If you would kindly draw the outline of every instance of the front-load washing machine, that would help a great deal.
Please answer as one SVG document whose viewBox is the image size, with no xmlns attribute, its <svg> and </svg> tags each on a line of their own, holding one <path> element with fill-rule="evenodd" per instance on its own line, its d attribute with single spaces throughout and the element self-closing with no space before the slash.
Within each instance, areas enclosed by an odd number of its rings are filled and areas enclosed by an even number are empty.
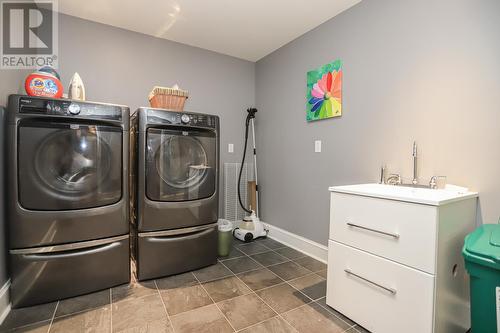
<svg viewBox="0 0 500 333">
<path fill-rule="evenodd" d="M 87 293 L 128 282 L 130 277 L 129 261 L 129 219 L 128 180 L 129 108 L 121 106 L 57 99 L 10 95 L 7 116 L 7 199 L 6 206 L 11 280 L 11 299 L 14 307 L 28 306 Z"/>
<path fill-rule="evenodd" d="M 135 236 L 135 259 L 138 279 L 143 280 L 185 272 L 215 263 L 217 259 L 218 182 L 219 178 L 219 118 L 214 115 L 146 108 L 140 108 L 136 113 L 132 125 L 137 137 L 137 183 Z"/>
</svg>

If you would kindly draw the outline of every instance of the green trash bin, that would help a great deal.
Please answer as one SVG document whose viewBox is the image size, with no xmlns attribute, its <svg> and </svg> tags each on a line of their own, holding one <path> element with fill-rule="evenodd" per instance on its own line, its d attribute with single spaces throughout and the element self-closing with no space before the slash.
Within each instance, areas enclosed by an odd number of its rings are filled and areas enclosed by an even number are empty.
<svg viewBox="0 0 500 333">
<path fill-rule="evenodd" d="M 218 255 L 221 257 L 225 257 L 229 255 L 231 249 L 233 236 L 232 234 L 233 226 L 231 222 L 227 220 L 223 219 L 218 219 Z"/>
<path fill-rule="evenodd" d="M 480 227 L 466 237 L 462 253 L 465 260 L 465 266 L 470 276 L 471 325 L 471 333 L 500 333 L 500 224 L 488 224 Z"/>
</svg>

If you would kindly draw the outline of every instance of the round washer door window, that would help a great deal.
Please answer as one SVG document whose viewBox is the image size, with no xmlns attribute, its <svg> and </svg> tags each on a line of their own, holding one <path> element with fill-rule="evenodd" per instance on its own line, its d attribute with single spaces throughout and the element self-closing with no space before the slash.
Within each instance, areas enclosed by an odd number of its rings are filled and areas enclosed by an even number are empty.
<svg viewBox="0 0 500 333">
<path fill-rule="evenodd" d="M 47 187 L 61 195 L 69 196 L 73 197 L 84 196 L 95 193 L 94 191 L 107 179 L 111 170 L 111 159 L 112 153 L 110 147 L 105 141 L 100 139 L 99 134 L 91 129 L 86 130 L 65 130 L 54 133 L 46 138 L 37 151 L 35 158 L 35 168 L 40 178 Z"/>
<path fill-rule="evenodd" d="M 196 186 L 203 182 L 206 175 L 207 155 L 200 142 L 194 138 L 186 136 L 171 136 L 166 141 L 161 144 L 156 152 L 155 157 L 156 168 L 161 179 L 170 186 L 181 189 Z"/>
</svg>

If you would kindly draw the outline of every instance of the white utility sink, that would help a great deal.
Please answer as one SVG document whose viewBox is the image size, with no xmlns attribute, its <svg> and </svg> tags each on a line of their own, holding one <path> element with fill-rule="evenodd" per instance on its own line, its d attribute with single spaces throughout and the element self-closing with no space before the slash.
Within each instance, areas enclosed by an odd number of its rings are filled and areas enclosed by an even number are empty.
<svg viewBox="0 0 500 333">
<path fill-rule="evenodd" d="M 437 206 L 467 198 L 478 197 L 478 193 L 470 191 L 466 188 L 452 185 L 448 185 L 443 189 L 418 188 L 406 186 L 390 185 L 372 183 L 370 184 L 362 184 L 330 187 L 329 190 L 333 192 L 352 194 L 371 197 L 382 198 L 401 201 Z"/>
</svg>

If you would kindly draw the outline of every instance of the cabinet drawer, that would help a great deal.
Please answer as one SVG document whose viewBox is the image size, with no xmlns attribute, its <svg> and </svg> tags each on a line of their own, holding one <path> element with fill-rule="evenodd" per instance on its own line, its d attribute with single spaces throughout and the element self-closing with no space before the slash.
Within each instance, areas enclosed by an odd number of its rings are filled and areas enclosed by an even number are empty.
<svg viewBox="0 0 500 333">
<path fill-rule="evenodd" d="M 411 333 L 431 333 L 433 328 L 433 300 L 434 276 L 393 262 L 333 241 L 329 241 L 328 275 L 327 288 L 327 304 L 374 333 L 398 333 L 402 332 Z"/>
<path fill-rule="evenodd" d="M 427 272 L 435 274 L 437 207 L 390 200 L 337 193 L 332 193 L 330 212 L 331 216 L 330 233 L 330 239 L 337 241 Z"/>
</svg>

